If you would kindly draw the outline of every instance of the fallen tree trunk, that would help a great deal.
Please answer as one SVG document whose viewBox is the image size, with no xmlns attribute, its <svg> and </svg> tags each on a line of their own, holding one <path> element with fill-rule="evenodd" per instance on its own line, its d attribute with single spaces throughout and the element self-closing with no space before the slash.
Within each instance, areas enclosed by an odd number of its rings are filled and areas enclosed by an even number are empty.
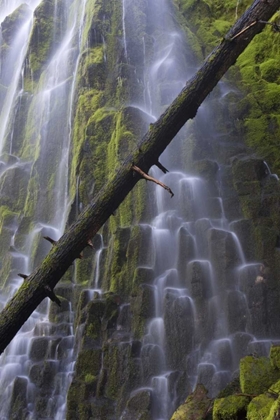
<svg viewBox="0 0 280 420">
<path fill-rule="evenodd" d="M 111 215 L 119 206 L 141 177 L 141 174 L 132 169 L 132 165 L 147 173 L 152 165 L 157 164 L 159 156 L 186 122 L 195 116 L 198 108 L 228 69 L 236 60 L 257 33 L 261 32 L 266 22 L 280 7 L 280 0 L 256 0 L 232 28 L 227 35 L 205 61 L 203 65 L 187 84 L 178 96 L 155 123 L 150 125 L 149 130 L 140 142 L 134 152 L 128 156 L 116 174 L 112 175 L 104 187 L 96 196 L 91 203 L 80 215 L 78 219 L 54 245 L 42 263 L 24 282 L 15 295 L 2 311 L 0 319 L 0 352 L 1 354 L 28 318 L 44 298 L 48 296 L 55 299 L 52 290 L 72 263 Z"/>
</svg>

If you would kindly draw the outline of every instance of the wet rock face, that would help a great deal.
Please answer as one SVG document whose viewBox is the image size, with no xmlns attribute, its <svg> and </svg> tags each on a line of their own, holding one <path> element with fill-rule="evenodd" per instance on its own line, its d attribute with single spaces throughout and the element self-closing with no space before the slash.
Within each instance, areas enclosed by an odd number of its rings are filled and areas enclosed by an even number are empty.
<svg viewBox="0 0 280 420">
<path fill-rule="evenodd" d="M 48 349 L 48 345 L 49 341 L 47 337 L 37 337 L 32 340 L 29 356 L 33 361 L 40 361 L 44 359 L 47 353 Z"/>
<path fill-rule="evenodd" d="M 207 392 L 206 388 L 202 385 L 198 385 L 193 393 L 186 399 L 185 403 L 180 406 L 175 412 L 171 418 L 171 420 L 180 420 L 184 419 L 193 420 L 204 420 L 208 409 L 210 407 L 211 401 L 207 396 Z"/>
<path fill-rule="evenodd" d="M 236 234 L 239 240 L 245 257 L 247 262 L 250 262 L 254 260 L 255 251 L 254 238 L 254 228 L 252 220 L 246 219 L 241 219 L 239 220 L 233 221 L 230 225 L 230 229 Z"/>
<path fill-rule="evenodd" d="M 179 248 L 177 264 L 178 270 L 178 275 L 182 285 L 185 284 L 185 280 L 187 276 L 187 267 L 190 260 L 194 259 L 195 255 L 195 242 L 193 236 L 191 235 L 190 234 L 188 230 L 184 228 L 180 228 L 178 236 Z"/>
<path fill-rule="evenodd" d="M 147 389 L 147 390 L 144 389 L 134 392 L 128 401 L 127 400 L 126 408 L 122 417 L 125 420 L 134 420 L 138 418 L 142 420 L 152 420 L 151 412 L 152 402 L 152 394 L 151 390 Z"/>
<path fill-rule="evenodd" d="M 170 365 L 173 369 L 179 368 L 183 359 L 192 351 L 194 340 L 194 316 L 192 303 L 189 297 L 181 297 L 171 291 L 166 293 L 164 304 L 164 321 L 166 336 L 167 357 Z"/>
<path fill-rule="evenodd" d="M 16 377 L 14 381 L 12 394 L 10 406 L 10 411 L 9 418 L 12 420 L 23 420 L 27 417 L 28 413 L 27 406 L 27 388 L 28 382 L 27 378 Z"/>
<path fill-rule="evenodd" d="M 207 231 L 207 235 L 209 244 L 210 254 L 210 259 L 213 265 L 214 270 L 214 274 L 216 281 L 216 287 L 221 291 L 227 289 L 231 289 L 235 287 L 234 274 L 234 268 L 241 263 L 241 258 L 240 251 L 238 248 L 238 244 L 234 237 L 232 233 L 219 229 L 212 228 Z"/>
<path fill-rule="evenodd" d="M 187 286 L 190 291 L 190 294 L 193 299 L 198 298 L 203 299 L 207 299 L 211 297 L 213 293 L 211 281 L 211 264 L 207 261 L 192 261 L 188 263 L 187 274 Z"/>
<path fill-rule="evenodd" d="M 11 44 L 17 31 L 25 21 L 27 17 L 31 17 L 32 12 L 30 8 L 29 8 L 27 4 L 22 4 L 9 16 L 7 16 L 1 24 L 2 33 L 2 37 L 5 43 L 9 45 Z"/>
<path fill-rule="evenodd" d="M 143 369 L 143 373 L 144 383 L 149 384 L 149 380 L 154 376 L 156 376 L 160 374 L 164 366 L 164 355 L 162 349 L 158 345 L 154 344 L 147 344 L 143 346 L 141 353 L 141 361 Z"/>
<path fill-rule="evenodd" d="M 228 328 L 230 333 L 241 331 L 245 331 L 246 327 L 249 323 L 249 314 L 247 301 L 245 296 L 239 291 L 229 291 L 227 297 L 227 312 Z"/>
</svg>

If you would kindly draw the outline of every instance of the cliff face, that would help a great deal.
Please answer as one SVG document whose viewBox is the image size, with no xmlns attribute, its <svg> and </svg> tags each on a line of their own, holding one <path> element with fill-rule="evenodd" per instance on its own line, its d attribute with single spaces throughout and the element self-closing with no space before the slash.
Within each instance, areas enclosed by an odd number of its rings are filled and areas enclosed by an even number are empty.
<svg viewBox="0 0 280 420">
<path fill-rule="evenodd" d="M 151 185 L 140 182 L 94 240 L 94 251 L 88 249 L 62 279 L 56 290 L 62 301 L 61 309 L 45 301 L 7 350 L 1 362 L 3 403 L 1 414 L 3 418 L 110 419 L 168 419 L 197 383 L 203 383 L 212 398 L 229 382 L 242 356 L 254 352 L 267 357 L 271 341 L 280 338 L 279 305 L 279 280 L 280 188 L 278 180 L 269 170 L 279 171 L 278 137 L 279 129 L 278 78 L 279 35 L 268 28 L 256 38 L 188 125 L 164 154 L 163 161 L 170 171 L 163 179 L 176 192 L 173 201 Z M 174 3 L 138 1 L 95 1 L 43 0 L 7 6 L 1 27 L 1 64 L 0 103 L 1 115 L 0 236 L 2 306 L 18 286 L 17 273 L 29 274 L 47 254 L 49 246 L 42 236 L 58 238 L 66 226 L 72 223 L 109 176 L 178 92 L 203 59 L 250 2 L 218 2 L 178 0 Z"/>
</svg>

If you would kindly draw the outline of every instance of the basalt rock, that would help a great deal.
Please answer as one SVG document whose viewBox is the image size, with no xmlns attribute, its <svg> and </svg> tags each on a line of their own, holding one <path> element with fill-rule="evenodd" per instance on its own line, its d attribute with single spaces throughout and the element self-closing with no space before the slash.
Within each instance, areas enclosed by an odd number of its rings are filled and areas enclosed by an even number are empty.
<svg viewBox="0 0 280 420">
<path fill-rule="evenodd" d="M 207 236 L 209 244 L 210 254 L 210 258 L 212 262 L 214 270 L 214 277 L 216 280 L 216 287 L 221 291 L 228 289 L 233 289 L 235 286 L 235 276 L 234 269 L 237 265 L 241 263 L 241 256 L 238 247 L 237 243 L 233 234 L 229 232 L 219 229 L 212 228 L 207 231 Z"/>
<path fill-rule="evenodd" d="M 174 369 L 178 368 L 182 362 L 182 359 L 186 357 L 190 353 L 193 348 L 194 340 L 194 317 L 193 306 L 190 298 L 185 296 L 181 296 L 175 291 L 170 290 L 166 292 L 164 303 L 164 321 L 166 336 L 167 357 L 170 367 Z"/>
<path fill-rule="evenodd" d="M 26 407 L 27 405 L 27 392 L 28 382 L 27 378 L 20 377 L 16 377 L 14 381 L 12 394 L 10 406 L 10 411 L 9 418 L 12 420 L 25 420 L 28 415 L 28 411 Z"/>
</svg>

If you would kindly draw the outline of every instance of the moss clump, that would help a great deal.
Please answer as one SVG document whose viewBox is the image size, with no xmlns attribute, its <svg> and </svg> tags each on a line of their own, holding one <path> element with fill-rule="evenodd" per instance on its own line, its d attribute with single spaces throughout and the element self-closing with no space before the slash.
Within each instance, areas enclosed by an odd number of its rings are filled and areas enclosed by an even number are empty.
<svg viewBox="0 0 280 420">
<path fill-rule="evenodd" d="M 6 206 L 0 206 L 0 232 L 1 232 L 3 227 L 11 227 L 16 222 L 18 217 L 18 213 L 12 211 Z"/>
<path fill-rule="evenodd" d="M 256 395 L 261 394 L 267 390 L 270 386 L 280 378 L 280 371 L 272 366 L 269 359 L 264 357 L 256 358 L 252 356 L 247 356 L 240 360 L 240 384 L 242 392 L 247 394 Z"/>
<path fill-rule="evenodd" d="M 86 374 L 85 377 L 85 382 L 89 383 L 95 380 L 96 378 L 94 375 L 90 374 Z"/>
<path fill-rule="evenodd" d="M 246 418 L 246 412 L 248 404 L 249 404 L 250 398 L 243 396 L 239 396 L 233 395 L 223 398 L 217 399 L 214 401 L 213 414 L 213 420 L 236 420 Z"/>
</svg>

